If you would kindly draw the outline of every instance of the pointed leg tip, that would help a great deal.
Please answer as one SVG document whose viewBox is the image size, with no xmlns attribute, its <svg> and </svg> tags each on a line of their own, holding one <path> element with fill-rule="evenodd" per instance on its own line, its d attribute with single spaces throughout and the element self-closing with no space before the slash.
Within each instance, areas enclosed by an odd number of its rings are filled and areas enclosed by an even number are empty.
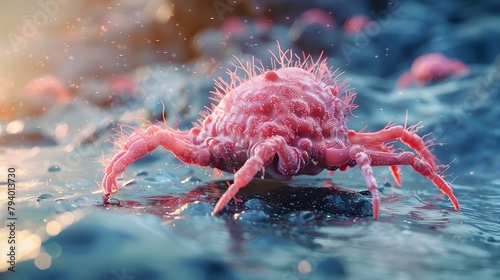
<svg viewBox="0 0 500 280">
<path fill-rule="evenodd" d="M 227 192 L 220 197 L 214 208 L 213 213 L 216 214 L 222 210 L 230 201 L 233 198 L 227 194 Z"/>
<path fill-rule="evenodd" d="M 118 192 L 118 188 L 115 186 L 111 188 L 112 189 L 106 187 L 102 187 L 102 185 L 101 184 L 101 189 L 103 193 L 102 198 L 106 201 L 108 200 L 111 194 Z"/>
<path fill-rule="evenodd" d="M 102 197 L 105 198 L 109 198 L 110 195 L 117 192 L 118 190 L 114 188 L 110 190 L 107 188 L 105 188 L 101 187 L 101 189 L 103 193 Z"/>
<path fill-rule="evenodd" d="M 219 213 L 226 204 L 221 203 L 221 200 L 219 200 L 217 204 L 216 204 L 212 213 L 212 216 L 214 216 Z"/>
<path fill-rule="evenodd" d="M 214 216 L 218 215 L 222 210 L 225 206 L 226 205 L 219 205 L 219 203 L 217 203 L 212 212 L 211 215 Z"/>
<path fill-rule="evenodd" d="M 216 205 L 214 208 L 214 209 L 211 214 L 213 216 L 215 216 L 219 214 L 225 206 L 226 205 L 220 206 L 221 205 Z"/>
</svg>

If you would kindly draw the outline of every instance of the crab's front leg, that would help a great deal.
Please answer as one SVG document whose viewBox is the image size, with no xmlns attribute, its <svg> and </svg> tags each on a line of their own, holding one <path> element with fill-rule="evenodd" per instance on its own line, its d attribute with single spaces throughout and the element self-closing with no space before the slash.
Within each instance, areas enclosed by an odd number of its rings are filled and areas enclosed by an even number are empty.
<svg viewBox="0 0 500 280">
<path fill-rule="evenodd" d="M 167 127 L 161 128 L 158 126 L 151 126 L 144 131 L 137 131 L 128 137 L 123 145 L 123 150 L 119 151 L 111 160 L 105 170 L 105 175 L 102 182 L 101 187 L 105 197 L 112 193 L 117 192 L 118 188 L 116 178 L 117 175 L 123 173 L 128 166 L 138 159 L 144 156 L 161 145 L 167 150 L 171 152 L 180 160 L 189 164 L 197 164 L 203 166 L 209 165 L 211 157 L 208 149 L 199 147 L 190 143 L 189 132 L 185 132 L 177 131 Z"/>
<path fill-rule="evenodd" d="M 288 146 L 285 139 L 281 136 L 274 136 L 256 144 L 251 151 L 251 155 L 242 167 L 234 174 L 234 181 L 218 201 L 213 211 L 214 215 L 223 209 L 235 196 L 239 190 L 247 185 L 259 171 L 264 171 L 266 167 L 265 163 L 270 161 L 277 154 L 279 158 L 278 165 L 278 171 L 286 177 L 290 177 L 296 174 L 301 167 L 302 162 L 302 158 L 299 152 L 296 148 Z"/>
<path fill-rule="evenodd" d="M 365 180 L 366 187 L 370 192 L 372 196 L 372 200 L 373 218 L 378 220 L 379 212 L 379 208 L 380 200 L 376 180 L 373 175 L 373 171 L 371 166 L 372 162 L 371 158 L 365 148 L 359 145 L 353 145 L 352 147 L 348 147 L 341 149 L 328 149 L 325 154 L 325 159 L 327 164 L 333 166 L 342 166 L 346 164 L 351 159 L 356 161 L 356 163 L 361 170 L 363 176 Z"/>
</svg>

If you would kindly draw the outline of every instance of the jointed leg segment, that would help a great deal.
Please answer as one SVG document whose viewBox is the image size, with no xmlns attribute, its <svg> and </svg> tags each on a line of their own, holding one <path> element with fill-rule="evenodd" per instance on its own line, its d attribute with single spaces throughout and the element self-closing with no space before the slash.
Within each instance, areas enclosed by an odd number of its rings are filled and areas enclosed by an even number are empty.
<svg viewBox="0 0 500 280">
<path fill-rule="evenodd" d="M 404 143 L 414 150 L 418 156 L 422 158 L 428 162 L 434 170 L 438 170 L 435 163 L 434 156 L 429 150 L 420 136 L 415 133 L 415 129 L 406 129 L 402 126 L 397 126 L 392 126 L 377 132 L 369 133 L 360 133 L 350 130 L 348 133 L 348 139 L 351 144 L 359 144 L 368 149 L 372 149 L 382 151 L 388 151 L 386 150 L 380 150 L 380 145 L 384 146 L 385 142 L 392 140 L 400 139 Z"/>
<path fill-rule="evenodd" d="M 195 163 L 199 165 L 209 165 L 211 157 L 208 150 L 202 149 L 183 140 L 183 135 L 169 128 L 161 128 L 158 126 L 151 126 L 144 131 L 136 131 L 127 139 L 122 151 L 118 152 L 112 159 L 105 170 L 105 175 L 101 184 L 101 188 L 105 196 L 118 191 L 116 179 L 117 175 L 123 173 L 128 166 L 138 159 L 144 156 L 155 149 L 160 145 L 172 153 L 183 162 L 188 163 Z"/>
<path fill-rule="evenodd" d="M 425 159 L 417 157 L 411 152 L 394 153 L 388 152 L 383 152 L 375 150 L 367 150 L 364 146 L 356 144 L 342 149 L 328 149 L 325 155 L 327 164 L 334 166 L 339 166 L 344 165 L 350 159 L 354 159 L 360 168 L 365 179 L 367 189 L 371 192 L 373 199 L 373 208 L 374 218 L 378 219 L 379 201 L 379 197 L 376 183 L 371 166 L 386 166 L 409 165 L 418 173 L 432 181 L 437 188 L 449 197 L 456 211 L 460 209 L 459 203 L 454 195 L 452 190 L 440 175 L 436 171 L 432 164 Z"/>
<path fill-rule="evenodd" d="M 249 159 L 245 163 L 242 168 L 237 171 L 234 176 L 234 182 L 221 197 L 214 208 L 213 214 L 216 214 L 224 208 L 235 196 L 239 190 L 247 185 L 259 171 L 265 170 L 265 163 L 271 160 L 277 154 L 280 158 L 278 165 L 282 172 L 295 172 L 300 166 L 300 159 L 295 148 L 288 146 L 285 139 L 280 136 L 275 136 L 257 144 L 256 144 Z"/>
<path fill-rule="evenodd" d="M 362 147 L 358 145 L 356 145 L 351 148 L 349 153 L 351 158 L 355 159 L 357 164 L 361 170 L 363 176 L 365 180 L 366 187 L 370 192 L 372 196 L 373 212 L 373 218 L 378 220 L 380 199 L 379 197 L 376 180 L 373 175 L 373 171 L 371 165 L 371 159 L 368 154 L 366 150 Z"/>
<path fill-rule="evenodd" d="M 417 155 L 427 161 L 436 172 L 439 172 L 434 160 L 434 155 L 430 152 L 422 138 L 416 134 L 417 129 L 414 125 L 407 129 L 402 126 L 390 126 L 377 132 L 369 133 L 360 133 L 350 130 L 348 133 L 348 139 L 351 144 L 359 144 L 368 149 L 384 152 L 392 152 L 393 150 L 385 144 L 387 141 L 399 139 L 404 143 L 417 152 Z M 399 168 L 395 165 L 390 165 L 389 168 L 391 174 L 395 180 L 397 186 L 401 186 L 401 178 L 399 172 Z"/>
</svg>

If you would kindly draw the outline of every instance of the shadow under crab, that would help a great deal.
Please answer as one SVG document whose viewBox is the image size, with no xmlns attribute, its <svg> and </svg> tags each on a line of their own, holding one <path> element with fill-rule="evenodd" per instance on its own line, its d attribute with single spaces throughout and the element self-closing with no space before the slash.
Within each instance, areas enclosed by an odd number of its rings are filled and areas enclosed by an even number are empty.
<svg viewBox="0 0 500 280">
<path fill-rule="evenodd" d="M 293 184 L 272 180 L 264 180 L 255 178 L 243 189 L 238 193 L 237 198 L 226 205 L 220 212 L 221 217 L 233 218 L 252 211 L 261 213 L 270 219 L 278 221 L 283 220 L 286 216 L 299 214 L 325 216 L 364 217 L 373 215 L 371 202 L 368 194 L 351 190 L 335 185 L 328 180 L 301 180 Z M 227 188 L 231 181 L 220 180 L 207 183 L 180 194 L 146 196 L 136 201 L 121 199 L 115 201 L 114 205 L 146 207 L 148 213 L 163 217 L 167 212 L 167 216 L 185 215 L 190 216 L 203 216 L 210 215 L 214 205 Z"/>
<path fill-rule="evenodd" d="M 315 182 L 313 186 L 291 186 L 285 182 L 279 182 L 272 180 L 268 180 L 254 179 L 243 189 L 238 194 L 237 200 L 231 202 L 220 212 L 232 215 L 250 210 L 261 210 L 272 217 L 280 218 L 285 215 L 290 214 L 295 212 L 306 211 L 328 215 L 337 215 L 361 217 L 373 215 L 372 210 L 372 205 L 368 199 L 360 193 L 334 185 L 328 181 L 318 185 L 319 181 Z M 226 181 L 209 183 L 208 185 L 223 190 L 227 183 Z"/>
</svg>

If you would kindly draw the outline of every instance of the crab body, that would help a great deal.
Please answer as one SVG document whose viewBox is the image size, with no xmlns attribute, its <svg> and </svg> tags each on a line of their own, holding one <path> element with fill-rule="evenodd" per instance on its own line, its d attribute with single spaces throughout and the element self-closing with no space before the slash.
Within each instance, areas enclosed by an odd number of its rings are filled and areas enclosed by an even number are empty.
<svg viewBox="0 0 500 280">
<path fill-rule="evenodd" d="M 266 159 L 261 173 L 275 179 L 288 180 L 298 174 L 317 174 L 327 167 L 324 157 L 324 150 L 330 148 L 342 148 L 346 146 L 347 137 L 346 114 L 345 104 L 337 95 L 337 88 L 319 84 L 311 72 L 296 67 L 290 67 L 268 71 L 237 87 L 223 96 L 219 103 L 205 119 L 201 126 L 190 130 L 196 138 L 196 143 L 203 144 L 210 150 L 212 157 L 210 165 L 219 169 L 232 172 L 241 168 L 249 158 L 255 147 L 274 137 L 289 149 L 274 157 Z M 293 157 L 294 161 L 290 161 L 286 158 Z"/>
<path fill-rule="evenodd" d="M 107 167 L 101 187 L 105 198 L 118 190 L 116 176 L 124 171 L 131 163 L 161 145 L 185 163 L 211 167 L 235 173 L 233 182 L 215 206 L 214 214 L 220 211 L 244 187 L 256 176 L 269 177 L 279 180 L 289 180 L 300 174 L 314 175 L 324 170 L 344 170 L 348 167 L 359 166 L 373 198 L 374 219 L 379 215 L 379 199 L 376 182 L 371 166 L 383 165 L 389 166 L 397 184 L 401 184 L 397 165 L 410 165 L 416 171 L 429 179 L 443 192 L 449 196 L 458 211 L 459 205 L 451 189 L 439 174 L 433 156 L 422 139 L 416 133 L 416 127 L 389 126 L 379 132 L 369 133 L 358 133 L 348 129 L 346 123 L 351 110 L 356 107 L 352 102 L 355 94 L 345 88 L 345 84 L 336 82 L 338 77 L 326 64 L 326 60 L 313 61 L 310 57 L 299 59 L 293 56 L 291 51 L 279 51 L 279 57 L 274 56 L 274 66 L 270 71 L 251 62 L 236 68 L 245 72 L 246 78 L 240 78 L 235 72 L 229 72 L 231 79 L 229 83 L 222 80 L 216 81 L 215 100 L 219 103 L 203 113 L 199 124 L 187 132 L 153 125 L 144 130 L 137 130 L 122 143 L 122 149 L 114 155 Z M 410 152 L 395 153 L 387 142 L 398 139 L 416 151 L 417 155 Z M 276 62 L 282 67 L 275 67 Z"/>
</svg>

